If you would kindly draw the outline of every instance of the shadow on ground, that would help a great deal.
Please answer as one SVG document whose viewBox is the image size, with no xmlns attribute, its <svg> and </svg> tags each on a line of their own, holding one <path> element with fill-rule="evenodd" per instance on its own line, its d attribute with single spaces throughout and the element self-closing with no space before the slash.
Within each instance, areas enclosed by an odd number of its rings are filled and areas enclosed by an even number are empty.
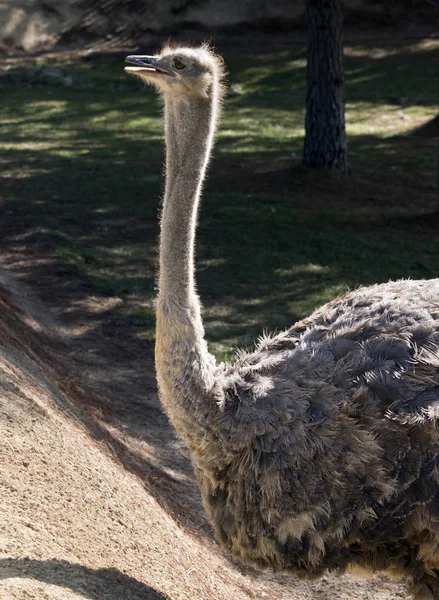
<svg viewBox="0 0 439 600">
<path fill-rule="evenodd" d="M 0 559 L 0 580 L 11 578 L 18 578 L 31 579 L 71 590 L 84 598 L 94 599 L 98 597 L 108 600 L 119 600 L 124 597 L 133 600 L 167 600 L 163 594 L 116 569 L 111 568 L 94 570 L 79 564 L 74 564 L 66 561 L 56 560 L 41 561 L 28 559 Z"/>
</svg>

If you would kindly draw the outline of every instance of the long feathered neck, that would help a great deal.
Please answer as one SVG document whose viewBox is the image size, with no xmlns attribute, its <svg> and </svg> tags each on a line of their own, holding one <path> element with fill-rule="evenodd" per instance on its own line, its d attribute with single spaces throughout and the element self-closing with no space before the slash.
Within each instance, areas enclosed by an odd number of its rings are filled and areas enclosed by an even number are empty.
<svg viewBox="0 0 439 600">
<path fill-rule="evenodd" d="M 176 303 L 181 306 L 189 306 L 199 305 L 195 292 L 194 269 L 194 249 L 196 222 L 202 184 L 204 179 L 207 164 L 210 156 L 215 128 L 213 97 L 199 99 L 175 97 L 170 96 L 165 102 L 165 125 L 167 154 L 166 167 L 166 186 L 161 223 L 159 295 L 159 304 L 163 301 Z"/>
<path fill-rule="evenodd" d="M 202 185 L 213 142 L 217 118 L 217 101 L 215 85 L 212 85 L 208 96 L 204 98 L 179 97 L 167 96 L 165 100 L 165 122 L 167 157 L 166 166 L 166 186 L 161 223 L 159 291 L 157 303 L 156 356 L 157 377 L 164 405 L 172 413 L 171 403 L 178 402 L 177 394 L 198 394 L 190 386 L 209 390 L 213 382 L 213 358 L 208 352 L 201 318 L 200 303 L 196 293 L 194 273 L 194 249 L 197 215 Z"/>
</svg>

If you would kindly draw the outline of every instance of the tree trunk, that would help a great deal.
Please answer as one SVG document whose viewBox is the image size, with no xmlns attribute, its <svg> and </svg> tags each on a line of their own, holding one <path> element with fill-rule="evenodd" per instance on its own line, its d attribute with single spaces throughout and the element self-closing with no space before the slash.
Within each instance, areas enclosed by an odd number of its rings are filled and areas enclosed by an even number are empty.
<svg viewBox="0 0 439 600">
<path fill-rule="evenodd" d="M 344 82 L 342 28 L 342 11 L 341 0 L 306 0 L 308 35 L 307 68 L 307 84 L 305 138 L 303 164 L 307 167 L 326 167 L 348 172 L 348 165 L 344 110 Z"/>
</svg>

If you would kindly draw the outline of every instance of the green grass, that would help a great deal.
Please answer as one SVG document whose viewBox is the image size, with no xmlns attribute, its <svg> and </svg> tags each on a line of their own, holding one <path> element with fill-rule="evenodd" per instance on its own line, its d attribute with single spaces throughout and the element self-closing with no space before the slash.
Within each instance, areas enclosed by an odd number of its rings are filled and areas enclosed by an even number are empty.
<svg viewBox="0 0 439 600">
<path fill-rule="evenodd" d="M 302 169 L 306 53 L 300 48 L 266 54 L 226 55 L 230 89 L 201 212 L 197 250 L 197 276 L 208 338 L 214 354 L 228 357 L 235 345 L 249 345 L 265 329 L 283 329 L 347 288 L 404 277 L 439 277 L 439 237 L 432 222 L 419 216 L 434 211 L 437 198 L 437 139 L 416 133 L 436 115 L 438 45 L 431 42 L 394 48 L 358 47 L 346 49 L 346 115 L 352 172 L 349 177 Z M 9 255 L 35 257 L 35 267 L 16 266 L 23 276 L 35 281 L 41 263 L 53 271 L 61 282 L 73 277 L 88 293 L 120 297 L 116 316 L 137 328 L 141 336 L 151 340 L 154 334 L 153 303 L 158 228 L 156 214 L 162 189 L 164 150 L 160 110 L 153 91 L 123 73 L 123 57 L 105 56 L 58 65 L 65 75 L 64 81 L 41 77 L 33 62 L 0 75 L 0 128 L 2 187 L 0 194 L 2 249 Z"/>
</svg>

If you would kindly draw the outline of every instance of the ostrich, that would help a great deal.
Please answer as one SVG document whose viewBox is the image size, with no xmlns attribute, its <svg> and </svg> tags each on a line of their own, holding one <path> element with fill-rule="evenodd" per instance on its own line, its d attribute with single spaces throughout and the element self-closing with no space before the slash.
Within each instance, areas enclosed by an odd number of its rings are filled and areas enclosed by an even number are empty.
<svg viewBox="0 0 439 600">
<path fill-rule="evenodd" d="M 252 352 L 239 352 L 234 362 L 217 364 L 207 348 L 194 278 L 194 245 L 198 205 L 224 95 L 224 72 L 222 60 L 206 44 L 196 48 L 166 45 L 157 56 L 128 56 L 126 70 L 156 87 L 163 99 L 167 154 L 166 184 L 161 221 L 159 287 L 156 309 L 156 370 L 162 404 L 178 434 L 187 441 L 206 510 L 220 542 L 231 553 L 256 566 L 313 578 L 327 571 L 342 573 L 349 569 L 385 570 L 410 581 L 413 599 L 439 600 L 439 279 L 427 281 L 402 280 L 359 289 L 336 298 L 284 332 L 261 337 Z"/>
</svg>

